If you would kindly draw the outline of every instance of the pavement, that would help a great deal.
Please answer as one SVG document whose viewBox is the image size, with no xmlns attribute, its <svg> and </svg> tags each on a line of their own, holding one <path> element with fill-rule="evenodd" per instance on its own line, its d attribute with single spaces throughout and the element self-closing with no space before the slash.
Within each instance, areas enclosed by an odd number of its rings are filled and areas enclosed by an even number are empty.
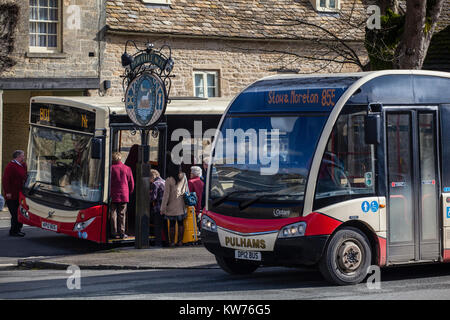
<svg viewBox="0 0 450 320">
<path fill-rule="evenodd" d="M 109 247 L 105 245 L 105 250 L 90 253 L 58 256 L 42 256 L 23 258 L 17 260 L 17 266 L 29 268 L 54 269 L 67 269 L 68 266 L 75 265 L 82 269 L 94 269 L 98 270 L 105 269 L 129 270 L 150 269 L 202 269 L 219 268 L 213 255 L 206 250 L 201 244 L 187 245 L 181 247 L 163 248 L 150 247 L 143 249 L 136 249 L 133 242 L 126 247 L 122 246 L 118 247 L 113 245 Z M 0 220 L 10 220 L 10 215 L 7 209 L 0 212 Z"/>
<path fill-rule="evenodd" d="M 135 270 L 158 269 L 212 269 L 219 268 L 213 255 L 200 245 L 169 248 L 157 248 L 151 247 L 147 249 L 136 249 L 132 247 L 116 248 L 94 253 L 53 257 L 33 257 L 18 260 L 18 267 L 48 269 L 67 269 L 70 265 L 75 265 L 82 269 L 107 270 Z"/>
</svg>

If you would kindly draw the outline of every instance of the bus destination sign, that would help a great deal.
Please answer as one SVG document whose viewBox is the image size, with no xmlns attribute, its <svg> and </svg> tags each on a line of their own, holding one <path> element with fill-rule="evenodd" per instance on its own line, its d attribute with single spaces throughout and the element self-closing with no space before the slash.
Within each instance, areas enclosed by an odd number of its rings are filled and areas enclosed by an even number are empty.
<svg viewBox="0 0 450 320">
<path fill-rule="evenodd" d="M 267 91 L 265 100 L 267 106 L 295 106 L 306 107 L 316 109 L 315 111 L 330 111 L 335 105 L 346 89 L 340 88 L 323 88 L 319 89 L 286 90 L 282 91 Z"/>
<path fill-rule="evenodd" d="M 30 123 L 35 124 L 48 126 L 84 132 L 93 133 L 95 132 L 95 112 L 59 105 L 52 104 L 32 103 L 31 106 Z"/>
</svg>

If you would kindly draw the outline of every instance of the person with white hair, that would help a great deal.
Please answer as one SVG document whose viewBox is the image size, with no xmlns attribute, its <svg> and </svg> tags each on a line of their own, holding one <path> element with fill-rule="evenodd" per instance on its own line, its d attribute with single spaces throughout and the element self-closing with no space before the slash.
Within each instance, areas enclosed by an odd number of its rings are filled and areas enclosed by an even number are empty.
<svg viewBox="0 0 450 320">
<path fill-rule="evenodd" d="M 197 203 L 195 206 L 195 211 L 197 216 L 198 216 L 202 209 L 202 200 L 204 187 L 204 183 L 201 178 L 202 178 L 202 169 L 198 166 L 192 166 L 190 170 L 190 179 L 188 182 L 188 187 L 190 192 L 195 192 L 197 196 Z"/>
</svg>

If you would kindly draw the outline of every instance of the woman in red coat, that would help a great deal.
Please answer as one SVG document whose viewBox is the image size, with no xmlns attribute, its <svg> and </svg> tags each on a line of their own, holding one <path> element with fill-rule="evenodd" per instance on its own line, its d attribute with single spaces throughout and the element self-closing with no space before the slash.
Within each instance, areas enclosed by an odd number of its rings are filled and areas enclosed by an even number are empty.
<svg viewBox="0 0 450 320">
<path fill-rule="evenodd" d="M 125 233 L 125 225 L 127 206 L 129 199 L 129 194 L 133 192 L 134 188 L 134 181 L 132 171 L 130 168 L 121 162 L 121 156 L 120 152 L 115 152 L 112 154 L 111 177 L 110 186 L 111 206 L 110 210 L 111 218 L 111 234 L 113 238 L 119 238 L 123 239 L 127 237 Z"/>
<path fill-rule="evenodd" d="M 16 150 L 13 154 L 13 159 L 6 167 L 2 179 L 3 193 L 9 210 L 11 215 L 11 226 L 9 234 L 10 236 L 23 237 L 25 234 L 21 230 L 23 225 L 18 221 L 19 196 L 27 177 L 27 167 L 25 161 L 25 153 L 21 150 Z"/>
</svg>

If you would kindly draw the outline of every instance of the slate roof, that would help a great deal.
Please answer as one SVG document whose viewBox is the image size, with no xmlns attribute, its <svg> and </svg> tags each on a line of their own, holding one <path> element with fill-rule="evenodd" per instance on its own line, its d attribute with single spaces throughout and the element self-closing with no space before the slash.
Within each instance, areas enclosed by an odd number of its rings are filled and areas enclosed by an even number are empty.
<svg viewBox="0 0 450 320">
<path fill-rule="evenodd" d="M 447 26 L 446 28 L 439 32 L 433 35 L 427 54 L 426 58 L 423 65 L 423 69 L 428 70 L 433 70 L 450 72 L 450 26 Z"/>
<path fill-rule="evenodd" d="M 143 4 L 140 0 L 107 0 L 106 6 L 107 22 L 108 29 L 114 31 L 185 36 L 255 39 L 282 39 L 286 40 L 311 39 L 333 39 L 330 35 L 322 32 L 318 26 L 332 30 L 342 38 L 349 40 L 364 40 L 364 25 L 358 23 L 364 22 L 367 17 L 365 9 L 369 0 L 362 0 L 353 8 L 353 0 L 342 0 L 340 14 L 315 12 L 310 0 L 172 0 L 171 6 L 151 6 Z M 306 22 L 306 24 L 294 25 L 285 20 L 293 18 Z M 343 20 L 349 17 L 353 12 L 352 26 Z M 360 14 L 364 14 L 362 21 Z"/>
</svg>

